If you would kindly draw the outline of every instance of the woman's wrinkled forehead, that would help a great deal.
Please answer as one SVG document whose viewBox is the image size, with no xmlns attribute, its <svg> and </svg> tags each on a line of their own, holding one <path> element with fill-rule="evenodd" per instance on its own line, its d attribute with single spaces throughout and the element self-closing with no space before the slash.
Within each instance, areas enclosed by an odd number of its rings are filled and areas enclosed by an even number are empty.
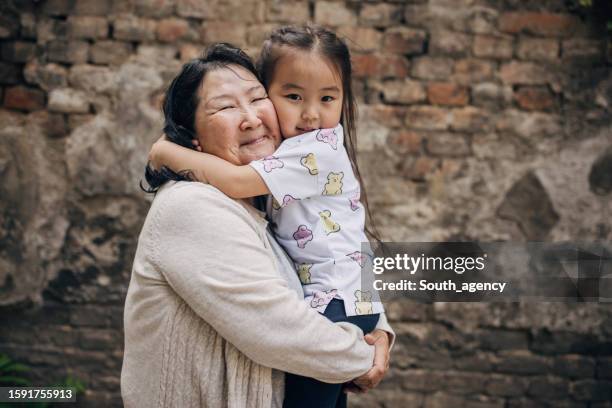
<svg viewBox="0 0 612 408">
<path fill-rule="evenodd" d="M 241 97 L 259 89 L 263 89 L 262 85 L 254 74 L 248 70 L 238 65 L 230 65 L 209 71 L 205 76 L 199 91 L 200 102 L 206 105 L 221 99 L 233 99 Z"/>
</svg>

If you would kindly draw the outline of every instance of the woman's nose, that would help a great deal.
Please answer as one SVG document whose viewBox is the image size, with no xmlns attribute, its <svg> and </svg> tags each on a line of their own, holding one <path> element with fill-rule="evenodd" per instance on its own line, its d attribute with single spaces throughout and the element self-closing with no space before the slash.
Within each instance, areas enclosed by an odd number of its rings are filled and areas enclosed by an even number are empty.
<svg viewBox="0 0 612 408">
<path fill-rule="evenodd" d="M 253 129 L 258 127 L 262 124 L 262 120 L 260 119 L 258 110 L 250 107 L 245 109 L 243 115 L 242 121 L 240 127 L 241 130 L 244 131 L 249 129 Z"/>
</svg>

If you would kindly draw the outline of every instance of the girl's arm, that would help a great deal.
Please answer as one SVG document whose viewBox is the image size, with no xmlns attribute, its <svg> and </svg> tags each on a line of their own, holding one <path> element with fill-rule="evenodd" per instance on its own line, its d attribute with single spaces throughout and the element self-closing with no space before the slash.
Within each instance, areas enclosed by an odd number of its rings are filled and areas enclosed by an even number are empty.
<svg viewBox="0 0 612 408">
<path fill-rule="evenodd" d="M 154 168 L 165 166 L 176 172 L 189 170 L 198 181 L 210 184 L 217 188 L 229 197 L 237 199 L 252 197 L 270 193 L 264 181 L 254 169 L 247 165 L 236 165 L 211 154 L 198 152 L 181 146 L 166 140 L 158 140 L 152 147 L 149 158 Z"/>
</svg>

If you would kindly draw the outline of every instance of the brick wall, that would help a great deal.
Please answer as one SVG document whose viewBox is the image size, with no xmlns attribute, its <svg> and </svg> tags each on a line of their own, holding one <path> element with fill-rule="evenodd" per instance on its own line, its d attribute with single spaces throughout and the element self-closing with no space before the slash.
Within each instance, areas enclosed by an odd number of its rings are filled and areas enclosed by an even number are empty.
<svg viewBox="0 0 612 408">
<path fill-rule="evenodd" d="M 161 129 L 160 96 L 183 62 L 200 53 L 204 44 L 230 40 L 255 56 L 266 32 L 280 24 L 312 21 L 332 27 L 348 39 L 354 60 L 354 86 L 359 99 L 359 156 L 375 218 L 384 239 L 398 241 L 459 240 L 612 240 L 612 184 L 612 47 L 604 29 L 605 1 L 595 1 L 595 13 L 584 12 L 571 1 L 463 0 L 350 1 L 126 0 L 6 0 L 0 9 L 0 351 L 33 367 L 32 378 L 40 385 L 53 383 L 70 374 L 86 382 L 89 388 L 80 406 L 120 406 L 119 381 L 122 353 L 122 308 L 138 234 L 151 199 L 138 190 L 146 153 Z M 356 407 L 610 407 L 612 398 L 612 308 L 605 304 L 422 304 L 401 300 L 386 305 L 398 337 L 389 376 L 374 392 L 351 400 Z"/>
</svg>

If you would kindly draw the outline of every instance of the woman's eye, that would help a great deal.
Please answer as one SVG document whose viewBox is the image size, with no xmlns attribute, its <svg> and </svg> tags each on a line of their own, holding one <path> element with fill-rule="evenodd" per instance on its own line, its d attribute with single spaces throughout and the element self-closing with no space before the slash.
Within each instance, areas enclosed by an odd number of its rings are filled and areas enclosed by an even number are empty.
<svg viewBox="0 0 612 408">
<path fill-rule="evenodd" d="M 324 102 L 330 102 L 334 100 L 335 100 L 335 98 L 331 96 L 325 96 L 320 99 Z"/>
<path fill-rule="evenodd" d="M 263 96 L 265 97 L 261 97 L 253 99 L 251 102 L 256 102 L 268 99 L 268 96 Z"/>
<path fill-rule="evenodd" d="M 285 96 L 288 98 L 288 99 L 296 101 L 301 100 L 301 99 L 300 95 L 294 94 L 289 94 Z"/>
<path fill-rule="evenodd" d="M 233 108 L 235 106 L 229 105 L 221 107 L 217 110 L 220 111 L 221 111 Z"/>
</svg>

